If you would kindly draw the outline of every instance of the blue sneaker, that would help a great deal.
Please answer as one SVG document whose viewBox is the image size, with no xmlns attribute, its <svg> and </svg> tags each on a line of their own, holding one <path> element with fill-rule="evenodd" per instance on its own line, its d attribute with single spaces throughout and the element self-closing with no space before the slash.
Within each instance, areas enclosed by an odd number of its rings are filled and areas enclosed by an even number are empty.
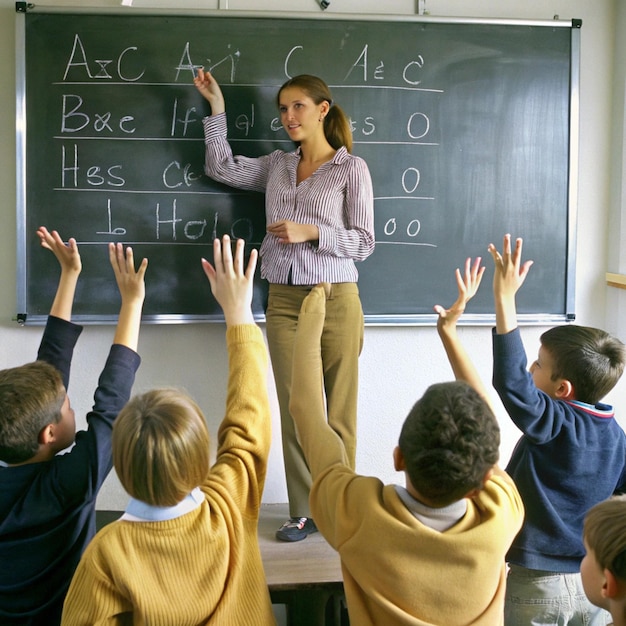
<svg viewBox="0 0 626 626">
<path fill-rule="evenodd" d="M 292 517 L 281 526 L 276 532 L 276 538 L 282 541 L 293 542 L 300 541 L 304 539 L 309 535 L 318 531 L 318 530 L 312 518 L 300 517 L 302 518 Z"/>
</svg>

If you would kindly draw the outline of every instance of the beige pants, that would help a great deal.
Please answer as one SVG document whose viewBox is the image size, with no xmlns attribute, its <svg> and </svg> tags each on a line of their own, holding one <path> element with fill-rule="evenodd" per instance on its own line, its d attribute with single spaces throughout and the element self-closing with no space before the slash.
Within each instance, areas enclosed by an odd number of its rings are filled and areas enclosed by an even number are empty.
<svg viewBox="0 0 626 626">
<path fill-rule="evenodd" d="M 344 443 L 349 464 L 354 468 L 356 451 L 356 427 L 358 388 L 358 358 L 362 349 L 364 328 L 363 313 L 356 283 L 339 283 L 332 285 L 331 294 L 326 303 L 326 317 L 321 342 L 321 346 L 327 407 L 328 422 Z M 302 302 L 310 291 L 310 287 L 270 284 L 266 317 L 266 326 L 268 343 L 280 409 L 283 452 L 290 513 L 291 517 L 310 517 L 309 494 L 311 483 L 310 472 L 297 439 L 294 423 L 289 410 L 294 335 Z"/>
</svg>

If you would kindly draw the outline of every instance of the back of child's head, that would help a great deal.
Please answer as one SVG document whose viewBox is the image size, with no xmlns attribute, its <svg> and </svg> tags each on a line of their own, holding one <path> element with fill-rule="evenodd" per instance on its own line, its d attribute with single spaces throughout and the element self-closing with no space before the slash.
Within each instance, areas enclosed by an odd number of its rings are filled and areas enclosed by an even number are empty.
<svg viewBox="0 0 626 626">
<path fill-rule="evenodd" d="M 597 562 L 602 570 L 607 569 L 622 581 L 626 582 L 626 495 L 615 496 L 596 505 L 587 513 L 584 524 L 583 535 L 588 548 L 593 551 Z"/>
<path fill-rule="evenodd" d="M 65 400 L 66 392 L 61 375 L 55 367 L 43 361 L 37 361 L 20 366 L 0 371 L 0 460 L 10 464 L 24 463 L 36 455 L 39 448 L 39 435 L 46 425 L 59 422 L 61 418 L 61 409 Z"/>
<path fill-rule="evenodd" d="M 112 438 L 113 462 L 121 484 L 132 497 L 155 506 L 174 506 L 204 481 L 209 471 L 209 435 L 203 413 L 193 399 L 178 389 L 156 389 L 132 398 L 122 410 L 115 421 Z"/>
<path fill-rule="evenodd" d="M 565 325 L 552 328 L 541 335 L 540 340 L 542 345 L 550 354 L 553 360 L 553 381 L 560 377 L 567 380 L 574 386 L 574 399 L 590 404 L 596 404 L 616 385 L 623 372 L 626 359 L 626 348 L 622 342 L 603 330 L 577 325 Z"/>
<path fill-rule="evenodd" d="M 482 488 L 486 474 L 499 460 L 500 430 L 495 416 L 483 398 L 465 382 L 456 381 L 431 385 L 420 400 L 413 406 L 402 427 L 399 443 L 408 476 L 414 488 L 435 506 L 445 506 L 460 499 L 473 490 Z"/>
</svg>

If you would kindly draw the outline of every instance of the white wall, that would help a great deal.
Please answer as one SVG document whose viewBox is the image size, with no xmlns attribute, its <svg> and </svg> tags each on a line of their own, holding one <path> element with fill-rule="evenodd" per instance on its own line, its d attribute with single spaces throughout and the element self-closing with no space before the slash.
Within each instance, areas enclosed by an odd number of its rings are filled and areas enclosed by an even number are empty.
<svg viewBox="0 0 626 626">
<path fill-rule="evenodd" d="M 626 340 L 626 321 L 620 313 L 626 306 L 626 291 L 605 287 L 605 271 L 626 273 L 626 254 L 619 249 L 626 232 L 621 204 L 624 197 L 624 68 L 613 59 L 624 59 L 624 43 L 618 56 L 614 49 L 615 34 L 626 28 L 626 11 L 617 0 L 555 0 L 550 3 L 539 0 L 426 0 L 426 8 L 432 15 L 550 19 L 557 13 L 561 19 L 582 18 L 581 101 L 578 244 L 577 248 L 576 303 L 577 323 L 606 327 Z M 361 365 L 358 470 L 392 483 L 401 479 L 392 469 L 391 452 L 405 414 L 429 384 L 452 377 L 433 327 L 367 327 Z M 42 328 L 18 326 L 12 319 L 16 312 L 15 130 L 13 120 L 15 105 L 14 1 L 0 0 L 0 110 L 7 112 L 0 120 L 0 189 L 4 190 L 0 198 L 0 293 L 0 369 L 34 359 Z M 135 392 L 163 384 L 184 386 L 195 396 L 207 414 L 211 432 L 215 432 L 223 411 L 226 369 L 223 326 L 210 324 L 143 327 L 140 346 L 143 362 L 138 375 Z M 69 395 L 79 415 L 84 415 L 91 405 L 93 390 L 112 337 L 112 327 L 87 326 L 76 352 Z M 274 410 L 274 435 L 264 502 L 286 502 L 277 408 L 271 378 L 269 386 Z M 414 14 L 417 4 L 412 0 L 333 0 L 327 12 Z M 491 376 L 491 329 L 465 326 L 460 330 L 486 381 Z M 214 0 L 210 2 L 162 0 L 135 0 L 134 7 L 167 7 L 248 9 L 258 11 L 258 0 Z M 98 502 L 99 508 L 123 508 L 127 499 L 113 474 L 106 482 Z M 321 12 L 316 0 L 264 0 L 263 10 Z M 502 463 L 506 463 L 519 434 L 501 409 L 499 416 L 503 430 Z M 625 379 L 608 399 L 616 405 L 622 423 L 626 423 Z M 530 358 L 536 354 L 541 327 L 524 327 L 522 331 Z M 118 0 L 59 2 L 64 5 L 119 8 Z M 54 2 L 43 0 L 37 6 L 55 6 Z"/>
</svg>

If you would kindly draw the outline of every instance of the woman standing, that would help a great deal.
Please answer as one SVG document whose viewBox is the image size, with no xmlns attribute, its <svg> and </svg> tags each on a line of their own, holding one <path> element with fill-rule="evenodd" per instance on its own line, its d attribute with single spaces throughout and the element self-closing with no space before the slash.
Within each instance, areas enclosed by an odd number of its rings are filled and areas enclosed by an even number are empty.
<svg viewBox="0 0 626 626">
<path fill-rule="evenodd" d="M 291 518 L 275 533 L 279 540 L 298 541 L 318 530 L 310 516 L 308 498 L 311 485 L 311 476 L 298 442 L 293 420 L 289 412 L 293 341 L 301 304 L 312 286 L 324 281 L 332 284 L 322 342 L 322 354 L 329 423 L 342 440 L 351 466 L 355 465 L 358 382 L 358 361 L 363 339 L 363 314 L 357 286 L 358 273 L 354 263 L 368 257 L 374 249 L 373 198 L 371 178 L 365 161 L 351 154 L 352 138 L 349 122 L 344 112 L 334 103 L 327 85 L 318 77 L 303 74 L 290 79 L 278 90 L 277 103 L 283 128 L 298 147 L 293 153 L 279 150 L 258 158 L 234 156 L 228 142 L 224 97 L 218 84 L 210 73 L 200 69 L 194 81 L 196 88 L 211 105 L 211 115 L 203 119 L 206 150 L 205 172 L 212 179 L 237 188 L 265 193 L 267 231 L 261 246 L 261 276 L 269 281 L 269 294 L 266 315 L 266 331 L 280 408 L 283 452 Z"/>
</svg>

